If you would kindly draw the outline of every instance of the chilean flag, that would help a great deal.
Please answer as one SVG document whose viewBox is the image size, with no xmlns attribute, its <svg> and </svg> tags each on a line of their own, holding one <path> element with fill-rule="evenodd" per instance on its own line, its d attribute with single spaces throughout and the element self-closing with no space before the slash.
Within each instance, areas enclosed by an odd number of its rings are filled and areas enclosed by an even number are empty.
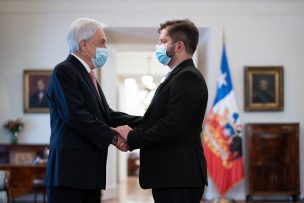
<svg viewBox="0 0 304 203">
<path fill-rule="evenodd" d="M 224 195 L 234 186 L 244 178 L 244 172 L 242 148 L 241 127 L 240 120 L 235 98 L 234 91 L 230 75 L 228 63 L 226 55 L 225 46 L 223 48 L 220 73 L 217 82 L 217 91 L 215 99 L 204 124 L 203 141 L 204 150 L 207 162 L 208 175 L 211 177 L 220 195 Z"/>
</svg>

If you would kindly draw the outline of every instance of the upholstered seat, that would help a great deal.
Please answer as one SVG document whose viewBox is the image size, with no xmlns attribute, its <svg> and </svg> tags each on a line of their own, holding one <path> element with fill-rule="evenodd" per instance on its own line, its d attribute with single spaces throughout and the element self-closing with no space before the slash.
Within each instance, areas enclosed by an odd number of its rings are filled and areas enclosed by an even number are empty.
<svg viewBox="0 0 304 203">
<path fill-rule="evenodd" d="M 9 199 L 10 201 L 9 188 L 9 173 L 8 171 L 0 170 L 0 203 L 6 203 L 10 202 Z"/>
</svg>

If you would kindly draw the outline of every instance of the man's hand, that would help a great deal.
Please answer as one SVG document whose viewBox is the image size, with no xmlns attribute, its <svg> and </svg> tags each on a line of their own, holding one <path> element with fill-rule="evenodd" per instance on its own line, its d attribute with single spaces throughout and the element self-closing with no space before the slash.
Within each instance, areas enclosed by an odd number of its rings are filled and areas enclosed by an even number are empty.
<svg viewBox="0 0 304 203">
<path fill-rule="evenodd" d="M 127 141 L 128 136 L 129 132 L 133 129 L 131 128 L 127 125 L 123 125 L 125 126 L 119 126 L 115 128 L 112 129 L 125 140 Z"/>
<path fill-rule="evenodd" d="M 128 151 L 128 147 L 129 148 L 125 140 L 119 135 L 118 136 L 118 137 L 117 141 L 115 145 L 119 150 L 124 152 Z"/>
</svg>

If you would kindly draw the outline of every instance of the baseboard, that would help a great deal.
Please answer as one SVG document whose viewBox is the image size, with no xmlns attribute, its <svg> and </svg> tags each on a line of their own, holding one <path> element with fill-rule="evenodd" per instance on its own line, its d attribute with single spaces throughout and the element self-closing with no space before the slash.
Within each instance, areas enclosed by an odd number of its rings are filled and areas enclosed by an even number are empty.
<svg viewBox="0 0 304 203">
<path fill-rule="evenodd" d="M 117 185 L 113 186 L 107 186 L 107 189 L 102 191 L 102 200 L 104 200 L 116 198 L 117 194 Z"/>
</svg>

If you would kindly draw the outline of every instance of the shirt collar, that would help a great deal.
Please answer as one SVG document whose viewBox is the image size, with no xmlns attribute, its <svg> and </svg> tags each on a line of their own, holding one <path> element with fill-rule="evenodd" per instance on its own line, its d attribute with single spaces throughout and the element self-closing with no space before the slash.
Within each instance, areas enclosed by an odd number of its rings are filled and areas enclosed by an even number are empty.
<svg viewBox="0 0 304 203">
<path fill-rule="evenodd" d="M 170 69 L 166 75 L 166 79 L 170 74 L 178 65 L 172 68 L 170 68 Z"/>
<path fill-rule="evenodd" d="M 72 55 L 80 61 L 86 69 L 88 73 L 91 71 L 91 70 L 88 64 L 83 60 L 75 54 L 73 53 L 70 54 Z"/>
</svg>

